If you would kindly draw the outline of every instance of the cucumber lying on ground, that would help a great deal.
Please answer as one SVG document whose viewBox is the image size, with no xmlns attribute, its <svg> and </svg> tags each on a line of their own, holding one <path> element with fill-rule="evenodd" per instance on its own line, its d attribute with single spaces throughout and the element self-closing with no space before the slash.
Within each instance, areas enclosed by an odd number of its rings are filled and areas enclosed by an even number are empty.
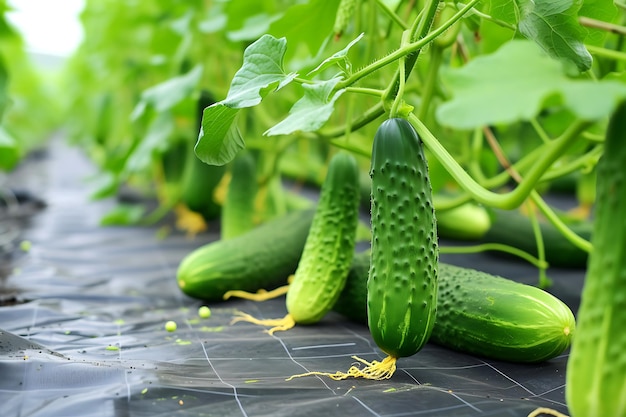
<svg viewBox="0 0 626 417">
<path fill-rule="evenodd" d="M 262 289 L 271 289 L 286 284 L 288 276 L 294 273 L 298 265 L 313 218 L 314 210 L 301 210 L 289 213 L 258 226 L 248 232 L 228 240 L 221 240 L 209 243 L 191 252 L 181 261 L 177 273 L 177 281 L 180 288 L 187 295 L 207 301 L 222 300 L 226 291 L 237 290 L 252 292 Z"/>
<path fill-rule="evenodd" d="M 475 270 L 451 265 L 439 262 L 437 314 L 430 341 L 452 349 L 489 358 L 514 362 L 542 362 L 558 356 L 568 348 L 575 331 L 575 320 L 572 312 L 561 300 L 538 288 Z M 343 291 L 333 310 L 355 321 L 363 323 L 367 322 L 367 284 L 370 256 L 366 251 L 355 255 L 349 275 Z"/>
<path fill-rule="evenodd" d="M 573 417 L 626 417 L 626 198 L 626 102 L 622 102 L 610 119 L 606 135 L 604 152 L 597 166 L 595 214 L 592 241 L 593 247 L 581 296 L 581 305 L 578 311 L 578 330 L 567 365 L 566 382 L 566 398 L 569 409 Z"/>
<path fill-rule="evenodd" d="M 491 209 L 492 225 L 482 239 L 483 242 L 506 244 L 525 251 L 537 257 L 536 241 L 530 219 L 517 210 L 505 210 Z M 588 253 L 572 244 L 551 224 L 540 220 L 540 226 L 544 243 L 546 260 L 551 266 L 558 267 L 584 268 L 587 264 Z M 572 221 L 567 223 L 573 232 L 586 239 L 590 239 L 592 230 L 592 223 L 588 221 Z"/>
</svg>

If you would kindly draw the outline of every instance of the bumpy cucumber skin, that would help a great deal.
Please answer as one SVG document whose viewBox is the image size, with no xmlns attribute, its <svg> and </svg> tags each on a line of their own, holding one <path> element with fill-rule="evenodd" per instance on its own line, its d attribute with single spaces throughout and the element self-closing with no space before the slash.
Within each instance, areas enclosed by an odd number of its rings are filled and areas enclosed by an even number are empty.
<svg viewBox="0 0 626 417">
<path fill-rule="evenodd" d="M 577 335 L 573 342 L 566 373 L 566 400 L 572 417 L 626 417 L 626 203 L 626 102 L 622 102 L 612 116 L 607 130 L 604 153 L 597 165 L 596 198 L 594 213 L 594 225 L 592 236 L 593 251 L 590 256 L 578 314 L 578 328 Z"/>
<path fill-rule="evenodd" d="M 439 262 L 437 317 L 429 341 L 456 350 L 482 357 L 519 363 L 534 363 L 546 361 L 560 355 L 569 347 L 576 330 L 576 323 L 573 313 L 561 300 L 538 288 L 475 270 L 451 265 Z M 371 256 L 366 252 L 355 254 L 345 287 L 333 310 L 355 321 L 363 323 L 367 321 L 366 281 Z"/>
<path fill-rule="evenodd" d="M 286 297 L 287 310 L 296 323 L 307 324 L 318 322 L 334 305 L 344 286 L 354 253 L 359 210 L 359 170 L 356 159 L 347 152 L 338 152 L 330 161 L 327 175 L 321 190 L 320 197 L 302 256 Z"/>
<path fill-rule="evenodd" d="M 372 238 L 371 261 L 368 284 L 368 324 L 374 341 L 385 353 L 396 358 L 413 355 L 423 347 L 429 338 L 435 319 L 436 307 L 438 250 L 435 215 L 432 203 L 432 194 L 427 165 L 421 142 L 412 126 L 406 119 L 392 118 L 383 122 L 377 131 L 374 140 L 371 163 L 372 193 L 371 216 Z"/>
<path fill-rule="evenodd" d="M 221 239 L 230 239 L 240 235 L 254 228 L 254 211 L 255 198 L 258 190 L 256 174 L 256 162 L 253 155 L 249 152 L 241 151 L 232 163 L 231 172 L 231 177 L 223 206 L 221 212 Z"/>
<path fill-rule="evenodd" d="M 301 256 L 314 215 L 314 210 L 303 210 L 290 213 L 267 222 L 235 238 L 209 243 L 193 251 L 182 260 L 177 271 L 177 281 L 180 288 L 187 295 L 208 301 L 222 300 L 224 293 L 230 290 L 239 290 L 254 292 L 260 289 L 272 289 L 286 284 L 288 276 L 295 271 Z"/>
</svg>

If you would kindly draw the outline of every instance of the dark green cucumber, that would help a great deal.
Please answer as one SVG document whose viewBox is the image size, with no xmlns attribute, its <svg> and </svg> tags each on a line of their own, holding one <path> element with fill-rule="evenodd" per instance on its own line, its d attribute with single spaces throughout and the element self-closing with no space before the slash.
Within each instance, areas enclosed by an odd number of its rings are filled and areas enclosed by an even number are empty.
<svg viewBox="0 0 626 417">
<path fill-rule="evenodd" d="M 369 274 L 367 303 L 369 329 L 376 344 L 391 357 L 396 358 L 413 355 L 425 345 L 434 326 L 436 308 L 438 251 L 435 216 L 427 164 L 421 141 L 407 119 L 393 118 L 384 121 L 378 129 L 374 138 L 371 162 L 372 196 L 371 216 L 372 236 L 371 263 Z"/>
<path fill-rule="evenodd" d="M 590 255 L 578 316 L 578 329 L 567 364 L 566 383 L 566 400 L 572 417 L 626 417 L 626 101 L 622 101 L 611 117 L 607 129 L 603 154 L 596 168 L 596 197 L 594 213 L 592 240 L 593 250 Z"/>
<path fill-rule="evenodd" d="M 575 320 L 572 312 L 561 300 L 538 288 L 479 271 L 439 262 L 437 315 L 430 339 L 434 343 L 456 350 L 488 358 L 523 363 L 542 362 L 562 354 L 569 346 L 575 331 Z M 363 323 L 367 322 L 367 297 L 366 290 L 370 258 L 366 251 L 355 255 L 345 287 L 333 310 L 352 320 Z"/>
<path fill-rule="evenodd" d="M 227 291 L 236 290 L 255 292 L 261 289 L 272 289 L 286 284 L 288 276 L 294 273 L 300 259 L 314 214 L 312 209 L 293 212 L 266 222 L 244 234 L 228 240 L 221 240 L 207 244 L 193 251 L 182 260 L 177 271 L 177 281 L 180 288 L 187 295 L 208 301 L 222 300 L 223 296 Z"/>
<path fill-rule="evenodd" d="M 506 244 L 525 251 L 537 257 L 536 240 L 533 231 L 531 220 L 517 210 L 506 210 L 490 209 L 492 221 L 491 226 L 483 238 L 482 242 Z M 540 226 L 544 243 L 546 260 L 551 266 L 558 267 L 583 268 L 587 265 L 588 253 L 569 242 L 552 224 L 545 221 L 540 221 Z M 572 221 L 567 222 L 568 226 L 577 234 L 586 239 L 590 239 L 592 231 L 592 223 L 588 221 Z"/>
<path fill-rule="evenodd" d="M 220 214 L 221 207 L 214 199 L 214 191 L 222 178 L 226 170 L 225 166 L 214 166 L 206 164 L 197 157 L 194 152 L 195 142 L 189 142 L 181 186 L 181 200 L 186 206 L 190 210 L 200 214 L 207 220 L 212 220 L 218 218 Z M 215 102 L 212 96 L 207 92 L 203 92 L 198 102 L 197 111 L 198 115 L 197 119 L 198 129 L 201 125 L 202 115 L 204 108 Z"/>
<path fill-rule="evenodd" d="M 286 297 L 287 311 L 295 323 L 306 324 L 315 323 L 322 319 L 335 303 L 344 286 L 354 253 L 359 210 L 359 170 L 356 159 L 349 153 L 341 151 L 331 158 L 314 217 L 301 258 Z"/>
<path fill-rule="evenodd" d="M 254 156 L 249 152 L 244 150 L 239 153 L 232 163 L 230 171 L 230 177 L 221 213 L 221 238 L 225 240 L 235 237 L 244 233 L 253 228 L 255 224 L 255 201 L 258 188 L 256 172 L 256 162 Z"/>
</svg>

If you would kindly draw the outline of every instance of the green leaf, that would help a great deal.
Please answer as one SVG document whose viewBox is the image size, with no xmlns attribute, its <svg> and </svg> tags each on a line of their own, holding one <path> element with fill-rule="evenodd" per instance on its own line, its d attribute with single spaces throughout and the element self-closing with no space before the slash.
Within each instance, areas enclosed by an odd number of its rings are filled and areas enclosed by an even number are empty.
<svg viewBox="0 0 626 417">
<path fill-rule="evenodd" d="M 518 30 L 526 37 L 533 40 L 553 57 L 565 60 L 574 63 L 581 72 L 589 70 L 592 64 L 592 57 L 583 44 L 586 32 L 578 22 L 578 12 L 583 0 L 517 0 L 521 14 Z"/>
<path fill-rule="evenodd" d="M 21 155 L 20 147 L 17 142 L 5 129 L 0 126 L 0 170 L 8 171 L 12 170 L 20 159 Z"/>
<path fill-rule="evenodd" d="M 316 74 L 333 65 L 333 64 L 337 64 L 343 72 L 347 75 L 351 74 L 351 63 L 347 57 L 349 50 L 359 41 L 363 38 L 364 34 L 365 33 L 361 33 L 357 38 L 353 40 L 344 48 L 326 59 L 315 68 L 308 73 L 309 76 Z"/>
<path fill-rule="evenodd" d="M 480 3 L 480 7 L 483 12 L 500 21 L 516 26 L 519 21 L 519 8 L 514 0 L 488 0 Z"/>
<path fill-rule="evenodd" d="M 614 23 L 619 15 L 613 0 L 585 0 L 582 5 L 578 13 L 579 15 L 605 22 Z M 607 36 L 608 31 L 600 29 L 591 28 L 587 28 L 587 35 L 585 39 L 585 43 L 598 46 L 602 46 Z"/>
<path fill-rule="evenodd" d="M 245 143 L 237 127 L 236 122 L 237 116 L 240 110 L 229 107 L 220 102 L 206 108 L 203 113 L 202 127 L 200 131 L 199 137 L 194 149 L 195 153 L 200 160 L 211 165 L 224 165 L 232 160 L 241 149 L 245 148 Z"/>
<path fill-rule="evenodd" d="M 283 16 L 278 20 L 272 23 L 270 27 L 269 33 L 275 36 L 286 37 L 290 45 L 298 45 L 303 44 L 307 46 L 308 50 L 311 55 L 316 55 L 323 43 L 328 39 L 332 32 L 338 5 L 338 0 L 311 0 L 305 3 L 296 4 L 288 8 Z"/>
<path fill-rule="evenodd" d="M 442 72 L 443 79 L 453 98 L 439 106 L 436 113 L 437 119 L 441 124 L 458 129 L 470 129 L 487 125 L 506 124 L 533 118 L 546 106 L 548 101 L 554 106 L 560 104 L 577 116 L 584 119 L 595 120 L 609 115 L 618 100 L 626 96 L 626 85 L 618 81 L 602 81 L 574 80 L 567 77 L 561 64 L 547 56 L 532 42 L 525 40 L 515 40 L 504 45 L 494 54 L 479 56 L 462 67 Z"/>
<path fill-rule="evenodd" d="M 237 152 L 245 147 L 245 143 L 236 125 L 236 120 L 240 109 L 257 105 L 271 91 L 277 91 L 292 81 L 298 75 L 294 73 L 286 74 L 283 68 L 283 62 L 286 49 L 286 42 L 285 38 L 277 39 L 270 35 L 265 35 L 245 49 L 242 66 L 234 76 L 228 93 L 225 99 L 206 108 L 203 113 L 202 126 L 195 148 L 195 152 L 199 159 L 210 165 L 223 165 L 231 161 L 236 156 Z"/>
<path fill-rule="evenodd" d="M 289 113 L 289 116 L 265 132 L 267 136 L 286 135 L 298 131 L 308 132 L 317 130 L 324 125 L 333 113 L 335 101 L 342 95 L 345 90 L 338 90 L 331 96 L 333 89 L 342 78 L 337 77 L 330 80 L 308 85 L 304 83 L 304 96 L 294 104 Z"/>
<path fill-rule="evenodd" d="M 285 73 L 283 64 L 287 41 L 283 38 L 278 39 L 270 35 L 265 35 L 245 49 L 242 67 L 238 70 L 233 79 L 226 99 L 222 101 L 223 105 L 234 108 L 242 108 L 256 106 L 271 91 L 278 90 L 291 82 L 297 75 L 296 73 Z"/>
<path fill-rule="evenodd" d="M 132 113 L 132 119 L 136 120 L 145 113 L 146 108 L 150 107 L 154 108 L 157 112 L 162 112 L 172 108 L 182 101 L 188 98 L 196 92 L 202 76 L 203 69 L 202 65 L 197 65 L 186 74 L 169 79 L 144 91 L 141 95 L 140 99 Z"/>
</svg>

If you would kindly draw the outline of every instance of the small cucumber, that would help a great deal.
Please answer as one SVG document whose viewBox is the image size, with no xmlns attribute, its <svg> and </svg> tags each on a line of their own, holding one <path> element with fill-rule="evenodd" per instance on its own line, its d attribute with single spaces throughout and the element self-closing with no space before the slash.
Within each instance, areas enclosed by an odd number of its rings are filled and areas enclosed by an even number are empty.
<svg viewBox="0 0 626 417">
<path fill-rule="evenodd" d="M 524 363 L 542 362 L 560 355 L 568 348 L 576 330 L 574 315 L 567 305 L 551 294 L 538 288 L 472 269 L 455 266 L 439 262 L 437 316 L 429 341 L 462 352 L 493 359 Z M 370 256 L 366 251 L 355 255 L 344 289 L 333 310 L 352 320 L 363 323 L 367 322 L 366 293 Z"/>
<path fill-rule="evenodd" d="M 355 158 L 347 152 L 340 151 L 331 158 L 325 180 L 322 186 L 320 196 L 302 254 L 292 281 L 288 288 L 286 300 L 287 315 L 279 319 L 260 320 L 242 312 L 234 321 L 245 321 L 260 325 L 271 326 L 269 333 L 287 330 L 298 324 L 312 324 L 322 319 L 335 303 L 344 286 L 354 253 L 359 211 L 359 169 Z M 240 296 L 245 295 L 237 292 Z"/>
<path fill-rule="evenodd" d="M 229 240 L 221 240 L 209 243 L 194 250 L 181 261 L 177 273 L 177 281 L 180 288 L 187 295 L 208 301 L 222 300 L 225 293 L 231 290 L 254 292 L 260 289 L 271 289 L 285 284 L 289 275 L 294 273 L 298 265 L 314 215 L 314 210 L 301 210 L 292 212 L 264 223 L 245 233 Z"/>
<path fill-rule="evenodd" d="M 247 151 L 242 151 L 237 156 L 232 163 L 230 171 L 230 180 L 228 184 L 224 201 L 221 212 L 221 219 L 220 223 L 221 229 L 221 239 L 230 239 L 246 232 L 254 227 L 255 205 L 255 200 L 258 188 L 257 184 L 256 167 L 256 162 L 253 155 Z"/>
<path fill-rule="evenodd" d="M 620 104 L 611 117 L 607 129 L 603 155 L 598 163 L 596 171 L 596 198 L 591 242 L 593 246 L 590 256 L 578 313 L 578 329 L 567 365 L 566 382 L 566 402 L 573 417 L 626 417 L 626 197 L 626 100 Z"/>
<path fill-rule="evenodd" d="M 354 253 L 359 210 L 359 170 L 356 159 L 349 153 L 341 151 L 333 156 L 329 164 L 328 172 L 321 190 L 320 198 L 300 261 L 293 280 L 288 291 L 286 301 L 287 310 L 296 323 L 307 324 L 318 322 L 333 306 L 340 294 L 348 274 Z"/>
<path fill-rule="evenodd" d="M 435 320 L 436 307 L 438 250 L 435 216 L 427 164 L 421 141 L 407 119 L 393 118 L 383 122 L 375 134 L 372 153 L 370 174 L 372 181 L 371 225 L 372 229 L 371 263 L 367 288 L 368 321 L 370 332 L 377 345 L 392 358 L 406 357 L 417 353 L 429 339 Z"/>
</svg>

